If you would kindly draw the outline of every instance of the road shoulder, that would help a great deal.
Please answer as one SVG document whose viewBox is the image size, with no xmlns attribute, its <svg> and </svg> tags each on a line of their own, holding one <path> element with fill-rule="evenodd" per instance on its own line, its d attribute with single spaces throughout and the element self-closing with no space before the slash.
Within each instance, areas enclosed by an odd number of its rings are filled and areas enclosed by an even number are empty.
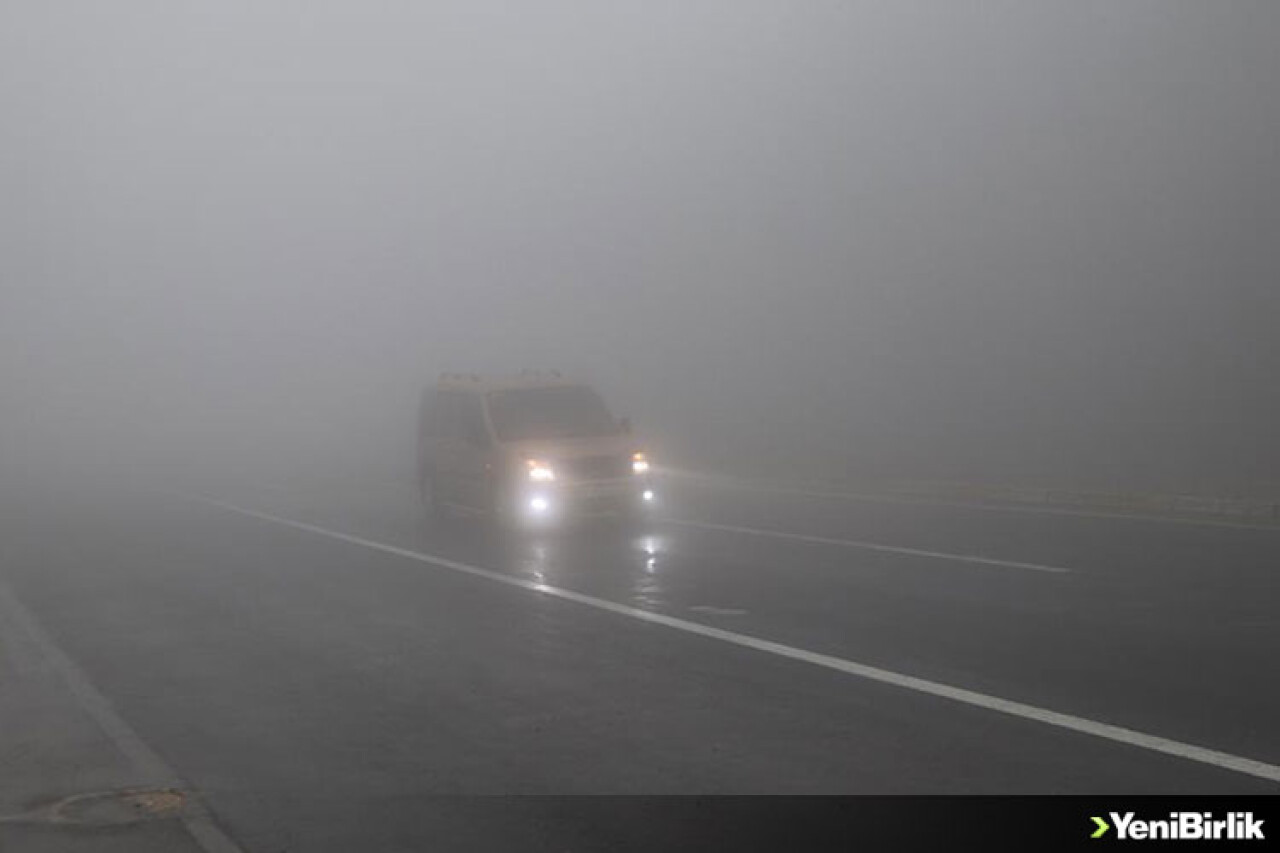
<svg viewBox="0 0 1280 853">
<path fill-rule="evenodd" d="M 159 758 L 146 747 L 52 640 L 5 583 L 0 579 L 0 715 L 0 807 L 0 849 L 34 853 L 91 850 L 99 853 L 165 851 L 236 851 L 236 847 L 227 840 Z"/>
</svg>

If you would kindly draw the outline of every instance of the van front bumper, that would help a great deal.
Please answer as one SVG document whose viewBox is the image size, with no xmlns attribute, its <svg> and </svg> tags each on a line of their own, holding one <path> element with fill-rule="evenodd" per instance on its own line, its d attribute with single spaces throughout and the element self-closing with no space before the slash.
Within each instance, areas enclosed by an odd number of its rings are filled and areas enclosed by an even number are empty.
<svg viewBox="0 0 1280 853">
<path fill-rule="evenodd" d="M 529 485 L 519 501 L 522 514 L 530 519 L 632 514 L 651 508 L 656 502 L 656 492 L 650 482 L 633 477 L 625 480 L 549 484 L 545 486 Z"/>
</svg>

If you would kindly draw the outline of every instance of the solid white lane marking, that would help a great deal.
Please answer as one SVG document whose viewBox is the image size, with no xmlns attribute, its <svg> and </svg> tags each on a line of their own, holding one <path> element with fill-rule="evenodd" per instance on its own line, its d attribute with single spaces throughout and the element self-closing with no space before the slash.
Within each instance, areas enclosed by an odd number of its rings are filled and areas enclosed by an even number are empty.
<svg viewBox="0 0 1280 853">
<path fill-rule="evenodd" d="M 670 518 L 664 518 L 663 522 L 674 525 L 811 543 L 891 553 L 896 554 L 993 566 L 1003 568 L 1012 568 L 1051 573 L 1071 573 L 1071 569 L 1061 567 L 1032 563 L 889 545 L 858 540 L 851 540 L 765 529 Z"/>
<path fill-rule="evenodd" d="M 722 607 L 710 605 L 691 605 L 688 609 L 692 611 L 713 615 L 728 616 L 736 616 L 747 615 L 748 611 L 744 609 L 736 608 Z"/>
<path fill-rule="evenodd" d="M 61 678 L 80 706 L 107 736 L 140 776 L 144 786 L 192 791 L 191 787 L 120 717 L 111 704 L 96 688 L 75 662 L 60 649 L 35 618 L 4 583 L 0 581 L 0 616 L 19 627 L 49 665 Z M 189 798 L 180 819 L 188 832 L 200 847 L 208 853 L 242 853 L 241 848 L 220 829 L 199 799 Z"/>
<path fill-rule="evenodd" d="M 1077 509 L 1061 506 L 1027 505 L 970 502 L 904 495 L 877 494 L 809 489 L 741 482 L 680 472 L 676 476 L 711 489 L 737 490 L 758 493 L 844 500 L 850 501 L 914 506 L 937 506 L 992 513 L 1015 513 L 1049 515 L 1120 521 L 1215 527 L 1233 529 L 1278 532 L 1280 527 L 1265 521 L 1255 523 L 1208 518 L 1185 517 L 1135 512 L 1109 512 L 1101 510 Z"/>
<path fill-rule="evenodd" d="M 1256 760 L 976 692 L 856 662 L 613 602 L 565 589 L 444 558 L 241 507 L 226 502 L 196 497 L 198 501 L 234 513 L 469 575 L 703 637 L 848 674 L 849 675 L 980 708 L 1223 769 L 1280 783 L 1280 766 Z"/>
</svg>

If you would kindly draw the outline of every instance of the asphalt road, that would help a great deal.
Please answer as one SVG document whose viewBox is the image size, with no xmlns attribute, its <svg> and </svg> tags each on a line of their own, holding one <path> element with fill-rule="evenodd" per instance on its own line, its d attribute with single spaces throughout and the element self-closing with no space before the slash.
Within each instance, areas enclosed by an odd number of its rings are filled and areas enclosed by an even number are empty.
<svg viewBox="0 0 1280 853">
<path fill-rule="evenodd" d="M 210 850 L 486 849 L 522 840 L 521 849 L 586 849 L 617 828 L 570 826 L 543 800 L 507 800 L 501 809 L 456 794 L 696 793 L 1280 793 L 1280 530 L 863 500 L 762 491 L 680 478 L 665 483 L 659 518 L 636 531 L 594 526 L 532 536 L 500 535 L 473 523 L 442 525 L 425 517 L 407 484 L 341 482 L 176 494 L 74 487 L 6 489 L 0 500 L 0 631 L 19 690 L 8 695 L 10 718 L 27 721 L 0 734 L 0 809 L 12 814 L 72 793 L 166 781 L 196 793 L 212 814 Z M 0 849 L 75 849 L 46 825 L 6 823 L 0 815 Z"/>
</svg>

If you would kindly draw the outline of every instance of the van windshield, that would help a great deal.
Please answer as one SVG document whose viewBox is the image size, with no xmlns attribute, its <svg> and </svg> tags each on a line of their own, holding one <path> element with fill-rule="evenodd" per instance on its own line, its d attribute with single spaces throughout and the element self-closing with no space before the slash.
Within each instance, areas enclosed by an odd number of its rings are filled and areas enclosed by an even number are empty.
<svg viewBox="0 0 1280 853">
<path fill-rule="evenodd" d="M 583 386 L 558 386 L 554 387 L 503 390 L 489 393 L 489 412 L 495 434 L 502 441 L 555 438 L 580 438 L 613 435 L 619 433 L 619 426 L 600 397 L 590 388 Z"/>
</svg>

